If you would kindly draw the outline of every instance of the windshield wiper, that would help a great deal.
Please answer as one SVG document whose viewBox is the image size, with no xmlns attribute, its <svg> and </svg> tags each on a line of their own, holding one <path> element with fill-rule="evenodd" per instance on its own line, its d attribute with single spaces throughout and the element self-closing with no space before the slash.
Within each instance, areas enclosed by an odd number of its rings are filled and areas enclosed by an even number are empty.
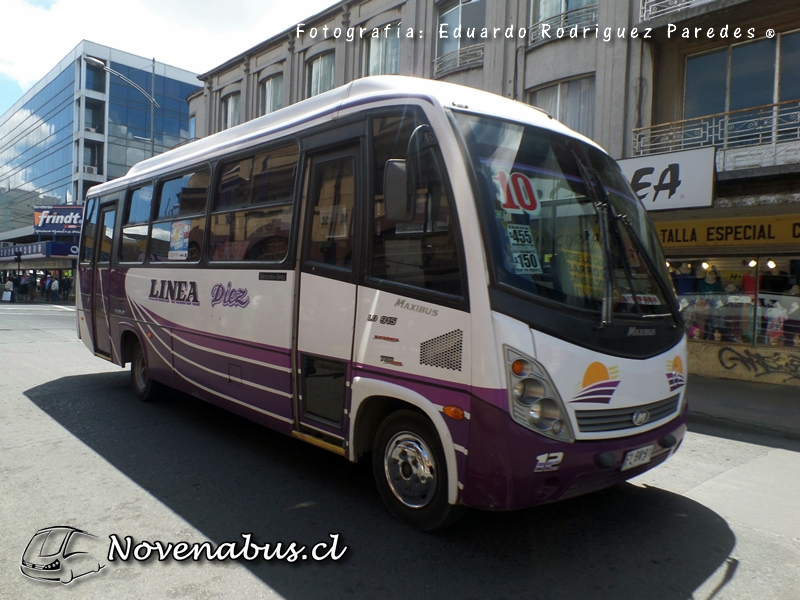
<svg viewBox="0 0 800 600">
<path fill-rule="evenodd" d="M 682 321 L 678 305 L 674 300 L 672 291 L 664 287 L 665 283 L 659 275 L 659 270 L 653 261 L 626 214 L 615 215 L 613 220 L 618 220 L 622 222 L 625 227 L 629 237 L 639 255 L 645 262 L 647 268 L 650 272 L 660 288 L 670 310 L 670 312 L 666 313 L 647 315 L 642 315 L 646 317 L 655 317 L 672 316 L 674 321 L 673 326 L 677 327 Z"/>
<path fill-rule="evenodd" d="M 569 148 L 572 154 L 591 199 L 597 217 L 600 236 L 600 241 L 603 253 L 604 277 L 604 289 L 601 314 L 600 330 L 612 324 L 613 312 L 612 300 L 613 294 L 612 253 L 608 236 L 609 228 L 609 204 L 604 190 L 597 179 L 596 174 L 589 170 L 579 157 L 573 148 Z"/>
</svg>

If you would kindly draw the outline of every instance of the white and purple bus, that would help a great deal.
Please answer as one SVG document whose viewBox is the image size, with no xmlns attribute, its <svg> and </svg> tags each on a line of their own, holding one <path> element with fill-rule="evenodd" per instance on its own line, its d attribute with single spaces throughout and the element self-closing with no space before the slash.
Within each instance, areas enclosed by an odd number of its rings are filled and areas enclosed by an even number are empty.
<svg viewBox="0 0 800 600">
<path fill-rule="evenodd" d="M 145 401 L 172 387 L 356 462 L 370 453 L 378 489 L 393 515 L 413 527 L 432 530 L 453 521 L 467 507 L 494 510 L 517 509 L 580 495 L 622 482 L 665 461 L 680 445 L 686 430 L 686 343 L 675 296 L 652 224 L 613 160 L 594 144 L 530 106 L 469 88 L 426 80 L 393 76 L 366 78 L 137 164 L 125 177 L 91 188 L 86 200 L 77 296 L 79 336 L 96 355 L 121 366 L 130 363 L 133 389 Z"/>
</svg>

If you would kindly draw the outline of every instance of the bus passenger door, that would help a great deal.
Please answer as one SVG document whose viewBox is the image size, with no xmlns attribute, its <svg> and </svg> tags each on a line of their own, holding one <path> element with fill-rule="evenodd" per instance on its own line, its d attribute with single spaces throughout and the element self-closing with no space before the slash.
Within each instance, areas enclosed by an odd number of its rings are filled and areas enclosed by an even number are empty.
<svg viewBox="0 0 800 600">
<path fill-rule="evenodd" d="M 114 234 L 116 211 L 116 203 L 103 205 L 100 208 L 96 241 L 96 248 L 94 254 L 92 284 L 92 312 L 94 339 L 94 348 L 96 353 L 104 356 L 111 357 L 111 348 L 109 316 L 111 260 Z"/>
<path fill-rule="evenodd" d="M 347 150 L 311 155 L 307 162 L 304 193 L 306 210 L 304 224 L 299 283 L 299 301 L 296 334 L 297 385 L 296 436 L 344 455 L 350 389 L 349 384 L 357 290 L 354 277 L 357 221 L 354 213 L 359 193 L 359 146 L 353 146 Z"/>
</svg>

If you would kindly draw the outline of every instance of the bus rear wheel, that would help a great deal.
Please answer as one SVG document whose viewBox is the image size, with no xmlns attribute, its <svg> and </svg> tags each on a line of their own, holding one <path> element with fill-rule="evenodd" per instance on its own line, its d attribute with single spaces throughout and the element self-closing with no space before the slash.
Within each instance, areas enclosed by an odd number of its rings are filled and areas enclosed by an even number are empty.
<svg viewBox="0 0 800 600">
<path fill-rule="evenodd" d="M 152 402 L 159 398 L 164 389 L 163 385 L 150 379 L 148 375 L 145 355 L 140 343 L 136 342 L 132 346 L 130 355 L 131 373 L 131 384 L 134 392 L 141 401 L 148 402 Z"/>
<path fill-rule="evenodd" d="M 403 410 L 391 414 L 381 423 L 375 438 L 373 448 L 373 473 L 381 496 L 389 511 L 400 521 L 418 530 L 429 531 L 449 525 L 462 516 L 466 508 L 448 504 L 447 469 L 443 450 L 434 426 L 425 416 L 413 411 Z"/>
</svg>

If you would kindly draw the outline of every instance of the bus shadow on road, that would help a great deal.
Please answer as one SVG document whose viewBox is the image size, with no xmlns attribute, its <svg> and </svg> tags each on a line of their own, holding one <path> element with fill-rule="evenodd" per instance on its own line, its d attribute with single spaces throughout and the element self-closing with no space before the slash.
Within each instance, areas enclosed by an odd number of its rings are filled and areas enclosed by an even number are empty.
<svg viewBox="0 0 800 600">
<path fill-rule="evenodd" d="M 242 561 L 243 565 L 280 595 L 291 600 L 319 598 L 494 598 L 684 600 L 727 563 L 737 540 L 725 520 L 701 504 L 665 490 L 624 484 L 599 493 L 522 511 L 497 513 L 474 511 L 448 529 L 428 535 L 398 524 L 384 508 L 372 481 L 368 459 L 354 465 L 337 456 L 286 437 L 206 403 L 177 392 L 152 405 L 138 401 L 128 387 L 128 371 L 61 378 L 28 390 L 26 396 L 70 433 L 215 543 L 242 542 L 242 533 L 250 532 L 258 544 L 294 541 L 310 547 L 336 533 L 347 552 L 339 562 Z M 125 515 L 120 515 L 120 535 L 137 535 L 126 529 Z"/>
</svg>

